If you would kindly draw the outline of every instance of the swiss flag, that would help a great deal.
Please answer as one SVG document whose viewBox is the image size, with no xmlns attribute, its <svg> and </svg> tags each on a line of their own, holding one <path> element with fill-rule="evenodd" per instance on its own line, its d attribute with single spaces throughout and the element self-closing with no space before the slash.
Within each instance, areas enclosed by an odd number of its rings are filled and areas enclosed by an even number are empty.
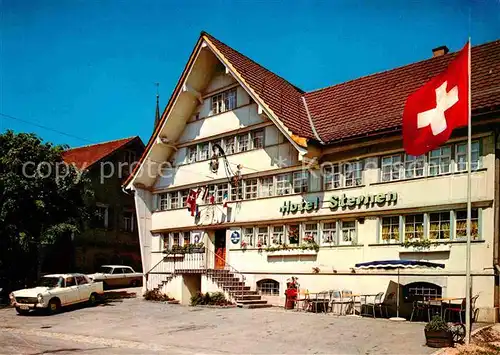
<svg viewBox="0 0 500 355">
<path fill-rule="evenodd" d="M 406 102 L 403 115 L 403 141 L 404 149 L 408 154 L 418 156 L 438 147 L 447 141 L 454 128 L 468 125 L 469 101 L 469 42 L 449 65 L 445 71 L 433 78 L 409 96 Z"/>
</svg>

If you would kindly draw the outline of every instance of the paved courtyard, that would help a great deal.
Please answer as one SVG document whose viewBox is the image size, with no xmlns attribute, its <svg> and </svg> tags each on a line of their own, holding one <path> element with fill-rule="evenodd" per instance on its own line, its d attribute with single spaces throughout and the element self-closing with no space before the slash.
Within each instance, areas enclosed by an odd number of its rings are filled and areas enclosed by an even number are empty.
<svg viewBox="0 0 500 355">
<path fill-rule="evenodd" d="M 281 353 L 298 354 L 430 354 L 434 350 L 424 346 L 423 323 L 396 323 L 383 319 L 373 319 L 340 317 L 331 315 L 299 313 L 276 308 L 251 310 L 234 308 L 228 309 L 198 308 L 149 302 L 139 298 L 118 299 L 96 307 L 78 307 L 53 316 L 17 316 L 13 308 L 0 309 L 0 354 L 68 354 L 72 353 L 91 354 L 154 354 L 158 353 L 179 354 L 274 354 Z"/>
</svg>

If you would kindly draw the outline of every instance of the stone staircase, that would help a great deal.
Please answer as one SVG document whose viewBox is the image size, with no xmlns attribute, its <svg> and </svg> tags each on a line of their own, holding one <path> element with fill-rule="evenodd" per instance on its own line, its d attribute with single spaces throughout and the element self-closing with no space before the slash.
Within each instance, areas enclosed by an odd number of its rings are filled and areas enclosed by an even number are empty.
<svg viewBox="0 0 500 355">
<path fill-rule="evenodd" d="M 264 308 L 273 307 L 265 300 L 263 300 L 261 296 L 255 291 L 251 291 L 249 286 L 248 286 L 231 272 L 228 270 L 208 269 L 206 272 L 209 277 L 224 291 L 235 301 L 238 307 L 251 309 L 256 308 Z"/>
</svg>

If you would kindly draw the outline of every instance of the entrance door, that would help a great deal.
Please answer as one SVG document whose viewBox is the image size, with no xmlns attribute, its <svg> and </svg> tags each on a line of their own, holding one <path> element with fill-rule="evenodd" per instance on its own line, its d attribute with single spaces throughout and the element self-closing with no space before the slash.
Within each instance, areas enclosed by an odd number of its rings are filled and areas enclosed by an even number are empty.
<svg viewBox="0 0 500 355">
<path fill-rule="evenodd" d="M 215 268 L 218 269 L 224 269 L 225 264 L 226 252 L 226 231 L 225 229 L 215 230 L 215 238 L 214 242 L 216 258 L 215 259 Z"/>
</svg>

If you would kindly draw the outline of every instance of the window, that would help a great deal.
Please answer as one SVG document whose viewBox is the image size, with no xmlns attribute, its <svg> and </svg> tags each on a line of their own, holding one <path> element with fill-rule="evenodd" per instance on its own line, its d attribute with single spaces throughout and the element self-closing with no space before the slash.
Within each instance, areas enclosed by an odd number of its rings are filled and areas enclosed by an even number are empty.
<svg viewBox="0 0 500 355">
<path fill-rule="evenodd" d="M 307 171 L 300 171 L 298 172 L 294 172 L 293 175 L 293 189 L 294 193 L 300 193 L 307 192 L 308 190 L 308 181 L 309 175 Z"/>
<path fill-rule="evenodd" d="M 263 130 L 259 130 L 251 133 L 252 139 L 252 145 L 253 149 L 259 149 L 264 147 L 264 132 Z"/>
<path fill-rule="evenodd" d="M 179 195 L 178 191 L 176 191 L 169 194 L 170 202 L 170 209 L 174 209 L 179 208 Z"/>
<path fill-rule="evenodd" d="M 405 178 L 413 178 L 423 176 L 424 174 L 425 156 L 423 155 L 419 156 L 405 155 L 404 170 L 405 168 Z"/>
<path fill-rule="evenodd" d="M 461 143 L 456 145 L 456 157 L 457 171 L 467 171 L 467 142 Z M 471 169 L 473 171 L 479 169 L 479 161 L 480 157 L 479 153 L 479 148 L 480 146 L 478 141 L 476 141 L 471 143 L 471 162 L 472 160 Z"/>
<path fill-rule="evenodd" d="M 268 245 L 268 227 L 258 227 L 257 230 L 257 241 L 260 245 L 264 246 Z"/>
<path fill-rule="evenodd" d="M 390 243 L 398 243 L 400 239 L 399 218 L 398 216 L 393 216 L 391 217 L 382 217 L 382 223 L 381 227 L 382 229 L 381 234 L 381 238 L 383 242 Z"/>
<path fill-rule="evenodd" d="M 188 163 L 192 163 L 196 161 L 197 153 L 197 146 L 191 146 L 187 148 L 187 159 Z"/>
<path fill-rule="evenodd" d="M 258 179 L 256 178 L 252 179 L 249 179 L 245 180 L 245 199 L 252 199 L 257 198 L 258 183 Z"/>
<path fill-rule="evenodd" d="M 180 193 L 180 201 L 181 205 L 179 207 L 181 208 L 186 207 L 186 202 L 187 198 L 189 195 L 189 190 L 181 190 Z"/>
<path fill-rule="evenodd" d="M 74 277 L 67 277 L 66 280 L 66 287 L 76 286 L 76 282 Z"/>
<path fill-rule="evenodd" d="M 336 240 L 336 222 L 329 222 L 327 223 L 323 223 L 322 236 L 321 244 L 335 244 Z"/>
<path fill-rule="evenodd" d="M 243 241 L 244 241 L 248 244 L 246 245 L 253 246 L 254 244 L 254 228 L 252 227 L 247 227 L 243 228 Z"/>
<path fill-rule="evenodd" d="M 333 165 L 323 167 L 323 173 L 324 189 L 327 190 L 338 188 L 341 186 L 341 182 L 340 167 L 338 164 L 331 164 Z"/>
<path fill-rule="evenodd" d="M 159 201 L 159 209 L 162 211 L 164 211 L 168 209 L 168 195 L 167 193 L 163 193 L 158 195 Z"/>
<path fill-rule="evenodd" d="M 429 218 L 430 218 L 429 231 L 429 239 L 439 239 L 441 240 L 450 238 L 450 212 L 440 212 L 438 213 L 430 213 Z"/>
<path fill-rule="evenodd" d="M 424 299 L 431 299 L 438 298 L 442 297 L 442 287 L 431 283 L 425 282 L 413 282 L 403 286 L 403 295 L 405 302 L 420 301 Z"/>
<path fill-rule="evenodd" d="M 99 205 L 96 207 L 95 218 L 96 227 L 101 228 L 107 228 L 108 226 L 108 207 L 106 206 L 99 206 Z"/>
<path fill-rule="evenodd" d="M 289 174 L 284 174 L 276 176 L 276 182 L 277 180 L 276 187 L 276 194 L 279 196 L 286 195 L 291 193 L 291 175 Z"/>
<path fill-rule="evenodd" d="M 434 150 L 429 153 L 429 175 L 432 176 L 448 173 L 450 172 L 451 154 L 451 146 L 444 146 Z"/>
<path fill-rule="evenodd" d="M 81 285 L 88 284 L 88 282 L 85 276 L 81 275 L 82 276 L 77 276 L 75 277 L 76 279 L 76 283 L 77 281 L 78 285 Z"/>
<path fill-rule="evenodd" d="M 135 162 L 136 160 L 136 154 L 134 151 L 126 150 L 123 153 L 123 162 L 118 165 L 121 167 L 121 176 L 126 176 L 130 174 L 131 168 Z"/>
<path fill-rule="evenodd" d="M 274 245 L 280 245 L 284 243 L 284 227 L 282 226 L 272 226 L 271 244 Z"/>
<path fill-rule="evenodd" d="M 318 237 L 318 224 L 316 223 L 306 223 L 305 226 L 304 237 L 303 241 L 305 242 L 312 243 L 317 243 Z"/>
<path fill-rule="evenodd" d="M 215 195 L 216 185 L 208 185 L 207 191 L 204 202 L 208 204 L 208 202 L 209 204 L 212 196 L 213 196 L 215 202 Z"/>
<path fill-rule="evenodd" d="M 245 133 L 237 136 L 237 141 L 238 145 L 237 150 L 238 152 L 242 152 L 246 151 L 250 149 L 249 142 L 249 133 Z"/>
<path fill-rule="evenodd" d="M 185 246 L 190 244 L 190 232 L 182 232 L 183 236 L 183 245 Z"/>
<path fill-rule="evenodd" d="M 344 164 L 344 172 L 345 186 L 358 186 L 362 184 L 362 162 L 349 162 Z"/>
<path fill-rule="evenodd" d="M 467 210 L 460 210 L 456 212 L 456 238 L 458 239 L 467 238 Z M 479 214 L 478 209 L 471 209 L 471 240 L 475 240 L 479 239 Z"/>
<path fill-rule="evenodd" d="M 172 239 L 172 246 L 180 246 L 181 239 L 180 238 L 180 233 L 178 232 L 173 232 L 175 233 L 171 233 Z"/>
<path fill-rule="evenodd" d="M 125 211 L 123 215 L 123 222 L 124 230 L 128 232 L 133 232 L 134 230 L 134 217 L 133 212 L 129 211 Z"/>
<path fill-rule="evenodd" d="M 401 169 L 401 155 L 397 154 L 399 155 L 394 155 L 381 158 L 381 181 L 385 182 L 388 181 L 399 180 L 401 177 L 400 171 Z"/>
<path fill-rule="evenodd" d="M 342 238 L 340 242 L 345 245 L 346 244 L 355 244 L 356 242 L 356 222 L 354 221 L 347 221 L 345 222 L 341 222 L 341 234 Z"/>
<path fill-rule="evenodd" d="M 232 136 L 234 137 L 230 137 L 226 138 L 223 140 L 224 144 L 225 154 L 232 154 L 236 153 L 235 145 L 235 141 L 236 137 Z"/>
<path fill-rule="evenodd" d="M 163 246 L 163 247 L 165 250 L 169 249 L 170 241 L 170 239 L 169 234 L 165 233 L 166 234 L 162 234 Z"/>
<path fill-rule="evenodd" d="M 216 202 L 219 203 L 223 203 L 226 195 L 227 198 L 228 196 L 229 191 L 228 186 L 228 184 L 226 183 L 222 184 L 218 184 L 217 186 L 216 197 Z"/>
<path fill-rule="evenodd" d="M 243 200 L 243 181 L 240 181 L 237 187 L 231 185 L 231 201 Z"/>
<path fill-rule="evenodd" d="M 300 226 L 298 225 L 288 225 L 287 228 L 287 230 L 288 244 L 292 245 L 295 244 L 299 244 L 300 228 Z"/>
<path fill-rule="evenodd" d="M 266 279 L 257 282 L 257 290 L 261 295 L 274 296 L 278 296 L 280 295 L 279 286 L 279 282 L 270 279 Z"/>
<path fill-rule="evenodd" d="M 274 179 L 275 178 L 271 177 L 260 178 L 260 188 L 259 197 L 269 197 L 274 195 Z"/>
<path fill-rule="evenodd" d="M 233 110 L 236 106 L 236 88 L 229 90 L 213 96 L 212 99 L 212 114 L 217 114 L 231 110 Z"/>
<path fill-rule="evenodd" d="M 404 227 L 405 231 L 405 241 L 407 240 L 422 239 L 424 236 L 424 214 L 417 214 L 415 215 L 407 215 L 404 217 L 405 221 Z"/>
<path fill-rule="evenodd" d="M 206 160 L 209 158 L 209 142 L 205 143 L 198 144 L 198 159 L 199 161 Z"/>
</svg>

